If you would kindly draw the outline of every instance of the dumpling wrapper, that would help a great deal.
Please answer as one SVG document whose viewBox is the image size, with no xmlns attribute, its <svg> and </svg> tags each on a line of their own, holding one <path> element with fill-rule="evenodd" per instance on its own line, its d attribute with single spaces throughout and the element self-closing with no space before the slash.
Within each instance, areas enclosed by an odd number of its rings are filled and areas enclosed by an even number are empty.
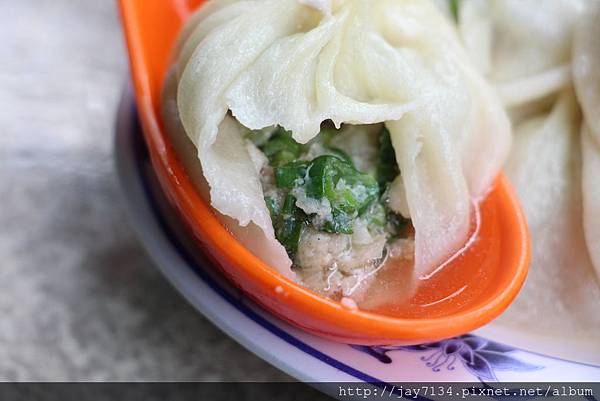
<svg viewBox="0 0 600 401">
<path fill-rule="evenodd" d="M 507 311 L 498 320 L 500 324 L 508 324 L 514 328 L 531 330 L 542 336 L 553 336 L 561 338 L 590 338 L 597 335 L 600 319 L 597 309 L 600 302 L 600 291 L 586 246 L 582 221 L 581 154 L 579 133 L 580 115 L 573 93 L 565 92 L 549 115 L 542 115 L 526 122 L 516 128 L 513 150 L 506 166 L 506 171 L 519 196 L 528 220 L 531 235 L 532 267 L 529 272 L 524 289 Z"/>
<path fill-rule="evenodd" d="M 203 174 L 202 167 L 198 158 L 196 148 L 186 134 L 178 115 L 177 101 L 177 82 L 174 70 L 169 73 L 164 86 L 162 96 L 162 118 L 171 143 L 184 167 L 189 178 L 204 199 L 210 200 L 210 189 Z M 252 222 L 243 227 L 233 218 L 218 212 L 217 216 L 223 225 L 254 254 L 268 264 L 274 266 L 284 266 L 289 260 L 286 254 L 282 255 L 280 242 L 269 240 L 262 229 Z M 240 144 L 237 137 L 242 138 L 238 131 L 239 125 L 230 117 L 226 117 L 223 122 L 232 129 L 219 136 L 217 147 L 228 149 L 226 144 L 221 143 L 230 136 L 234 136 L 234 143 Z M 236 146 L 235 150 L 241 155 L 239 165 L 249 169 L 256 168 L 256 164 L 246 152 L 241 152 L 242 147 Z M 294 279 L 294 274 L 289 269 L 281 272 Z"/>
<path fill-rule="evenodd" d="M 600 170 L 597 147 L 591 146 L 591 132 L 581 131 L 581 114 L 572 90 L 574 82 L 586 120 L 594 119 L 597 124 L 598 102 L 598 61 L 598 17 L 588 7 L 600 4 L 597 0 L 557 0 L 540 2 L 536 0 L 460 0 L 459 30 L 471 58 L 496 87 L 516 126 L 513 144 L 506 171 L 518 194 L 528 220 L 531 235 L 532 261 L 524 288 L 506 312 L 493 325 L 507 327 L 514 332 L 535 334 L 536 344 L 552 343 L 563 344 L 567 338 L 571 344 L 583 343 L 588 355 L 600 352 L 600 343 L 596 341 L 600 327 L 600 316 L 597 310 L 600 300 L 600 288 L 598 278 L 598 229 L 600 213 L 598 187 Z"/>
<path fill-rule="evenodd" d="M 210 199 L 213 207 L 221 213 L 236 220 L 244 227 L 254 224 L 264 232 L 264 237 L 272 251 L 266 262 L 288 277 L 294 277 L 291 267 L 291 262 L 283 246 L 276 241 L 269 213 L 265 203 L 259 178 L 245 149 L 240 132 L 231 135 L 231 141 L 216 146 L 218 134 L 222 134 L 221 123 L 225 118 L 228 108 L 223 98 L 223 92 L 240 73 L 277 39 L 295 33 L 306 13 L 296 15 L 304 7 L 283 1 L 270 1 L 260 5 L 253 1 L 238 1 L 229 3 L 202 18 L 192 18 L 191 24 L 198 24 L 197 28 L 184 28 L 184 32 L 191 32 L 185 44 L 181 45 L 181 53 L 176 56 L 177 62 L 175 69 L 180 79 L 177 92 L 179 116 L 187 134 L 197 148 L 204 176 L 210 187 Z M 240 168 L 242 162 L 231 156 L 244 154 L 245 168 Z M 214 22 L 203 26 L 209 19 Z M 256 255 L 257 249 L 251 249 Z"/>
<path fill-rule="evenodd" d="M 241 124 L 253 130 L 278 124 L 291 131 L 298 142 L 305 143 L 318 134 L 321 122 L 331 119 L 335 123 L 365 124 L 385 122 L 390 130 L 405 187 L 406 199 L 416 232 L 416 274 L 423 275 L 461 247 L 468 235 L 473 201 L 484 196 L 501 167 L 509 148 L 510 136 L 509 122 L 493 92 L 468 62 L 454 29 L 436 7 L 426 0 L 393 1 L 345 0 L 328 1 L 256 0 L 252 1 L 228 1 L 224 7 L 216 7 L 214 13 L 192 21 L 199 26 L 185 28 L 188 37 L 181 46 L 175 73 L 179 79 L 177 106 L 185 130 L 197 148 L 204 175 L 210 187 L 210 198 L 214 208 L 245 226 L 252 223 L 261 228 L 274 250 L 278 248 L 256 170 L 248 167 L 248 158 L 242 156 L 240 137 L 226 130 L 230 124 L 223 122 L 229 109 Z M 268 263 L 290 277 L 290 261 L 281 245 Z M 229 135 L 228 142 L 219 146 L 221 135 Z"/>
<path fill-rule="evenodd" d="M 582 174 L 583 184 L 583 220 L 584 228 L 588 250 L 596 270 L 598 282 L 600 285 L 600 145 L 593 139 L 592 132 L 585 124 L 581 134 L 581 142 L 583 157 L 583 170 Z"/>
<path fill-rule="evenodd" d="M 598 114 L 600 111 L 600 1 L 595 1 L 590 9 L 581 20 L 577 27 L 575 36 L 573 52 L 573 77 L 578 99 L 583 110 L 584 116 L 597 143 L 600 144 L 600 119 Z"/>
<path fill-rule="evenodd" d="M 587 0 L 556 0 L 548 1 L 526 0 L 461 0 L 459 10 L 459 29 L 464 43 L 470 55 L 480 70 L 496 84 L 499 95 L 507 107 L 520 106 L 549 95 L 556 94 L 571 83 L 571 69 L 570 62 L 573 27 L 587 5 Z"/>
<path fill-rule="evenodd" d="M 600 114 L 600 1 L 594 1 L 577 26 L 575 33 L 573 52 L 573 75 L 577 96 L 583 112 L 585 122 L 582 130 L 583 176 L 584 228 L 589 252 L 597 272 L 597 276 L 600 283 Z"/>
</svg>

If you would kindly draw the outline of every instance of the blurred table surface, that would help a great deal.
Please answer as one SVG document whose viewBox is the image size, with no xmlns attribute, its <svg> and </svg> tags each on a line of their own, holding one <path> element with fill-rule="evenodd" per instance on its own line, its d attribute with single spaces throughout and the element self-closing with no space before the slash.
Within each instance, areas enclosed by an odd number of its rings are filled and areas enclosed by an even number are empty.
<svg viewBox="0 0 600 401">
<path fill-rule="evenodd" d="M 128 65 L 115 2 L 110 0 L 2 0 L 0 4 L 0 99 L 0 312 L 0 380 L 139 380 L 266 381 L 291 379 L 235 343 L 188 305 L 158 272 L 141 247 L 126 219 L 114 169 L 112 144 L 115 113 L 121 91 L 128 78 Z"/>
</svg>

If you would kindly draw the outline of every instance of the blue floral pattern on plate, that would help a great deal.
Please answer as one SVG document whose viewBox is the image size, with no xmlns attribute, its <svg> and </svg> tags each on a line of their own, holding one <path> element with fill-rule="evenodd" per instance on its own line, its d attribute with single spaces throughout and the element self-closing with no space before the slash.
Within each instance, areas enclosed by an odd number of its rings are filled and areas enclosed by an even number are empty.
<svg viewBox="0 0 600 401">
<path fill-rule="evenodd" d="M 392 359 L 387 353 L 394 351 L 423 352 L 429 353 L 420 357 L 422 361 L 435 372 L 439 372 L 444 367 L 448 370 L 454 370 L 458 362 L 464 366 L 466 370 L 483 382 L 490 381 L 498 381 L 495 371 L 529 371 L 541 369 L 544 367 L 524 362 L 510 354 L 516 350 L 514 348 L 470 334 L 432 343 L 412 346 L 359 346 L 353 345 L 352 347 L 373 357 L 386 364 L 392 363 Z"/>
</svg>

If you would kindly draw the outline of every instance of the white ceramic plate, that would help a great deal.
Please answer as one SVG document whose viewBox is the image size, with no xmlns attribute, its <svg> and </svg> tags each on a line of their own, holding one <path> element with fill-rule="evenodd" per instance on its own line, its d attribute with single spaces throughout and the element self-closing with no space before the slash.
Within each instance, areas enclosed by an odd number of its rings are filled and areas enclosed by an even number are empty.
<svg viewBox="0 0 600 401">
<path fill-rule="evenodd" d="M 116 152 L 118 171 L 129 209 L 131 220 L 147 250 L 163 273 L 190 303 L 227 334 L 254 353 L 297 379 L 307 382 L 367 381 L 381 387 L 390 382 L 423 382 L 456 381 L 485 382 L 600 381 L 600 366 L 562 359 L 552 354 L 533 353 L 517 347 L 519 335 L 508 331 L 484 330 L 485 336 L 469 334 L 435 343 L 408 347 L 364 347 L 333 342 L 306 333 L 265 312 L 226 281 L 199 253 L 173 211 L 163 197 L 150 165 L 130 93 L 126 91 L 119 114 L 117 125 Z"/>
</svg>

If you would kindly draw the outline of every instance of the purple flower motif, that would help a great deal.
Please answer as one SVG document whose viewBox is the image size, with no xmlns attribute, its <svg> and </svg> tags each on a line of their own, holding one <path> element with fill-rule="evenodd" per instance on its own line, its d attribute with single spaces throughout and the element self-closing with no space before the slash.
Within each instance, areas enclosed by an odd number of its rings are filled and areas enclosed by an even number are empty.
<svg viewBox="0 0 600 401">
<path fill-rule="evenodd" d="M 467 370 L 483 382 L 488 381 L 497 381 L 495 371 L 529 371 L 541 369 L 542 367 L 523 362 L 509 354 L 515 350 L 502 344 L 469 334 L 433 343 L 411 346 L 390 346 L 376 347 L 352 346 L 358 350 L 364 352 L 376 358 L 383 363 L 391 363 L 393 359 L 387 354 L 392 351 L 430 352 L 420 358 L 435 372 L 439 372 L 444 367 L 448 370 L 454 370 L 459 361 Z"/>
</svg>

